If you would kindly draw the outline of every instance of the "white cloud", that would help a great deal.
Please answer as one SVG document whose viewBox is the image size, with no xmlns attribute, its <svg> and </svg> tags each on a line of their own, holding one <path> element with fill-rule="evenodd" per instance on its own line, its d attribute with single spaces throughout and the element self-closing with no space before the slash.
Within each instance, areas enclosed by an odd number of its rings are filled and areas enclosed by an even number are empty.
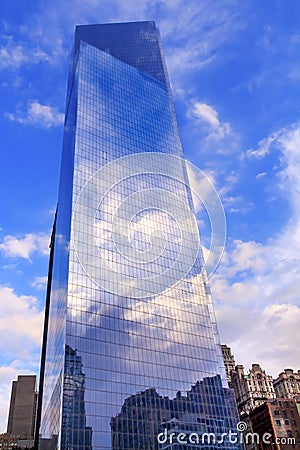
<svg viewBox="0 0 300 450">
<path fill-rule="evenodd" d="M 261 172 L 256 175 L 256 179 L 260 179 L 265 177 L 267 174 L 267 172 Z"/>
<path fill-rule="evenodd" d="M 300 179 L 299 175 L 300 159 L 300 124 L 294 124 L 288 129 L 284 129 L 279 132 L 278 133 L 277 143 L 281 151 L 280 158 L 283 168 L 279 173 L 281 181 L 281 189 L 285 191 L 287 199 L 292 205 L 294 213 L 298 220 L 300 220 L 299 200 L 300 194 Z"/>
<path fill-rule="evenodd" d="M 40 345 L 42 325 L 43 313 L 39 311 L 37 304 L 37 298 L 23 295 L 18 296 L 11 287 L 0 286 L 0 351 L 2 355 L 7 354 L 13 354 L 15 359 L 16 355 L 22 356 L 30 346 Z"/>
<path fill-rule="evenodd" d="M 177 79 L 176 75 L 176 71 L 182 72 L 184 67 L 184 71 L 191 71 L 196 69 L 200 69 L 210 64 L 214 60 L 214 56 L 201 55 L 198 42 L 195 45 L 186 47 L 173 49 L 173 50 L 167 57 L 167 66 L 170 73 L 175 74 L 172 78 Z"/>
<path fill-rule="evenodd" d="M 227 186 L 223 186 L 225 187 L 223 188 L 219 191 L 221 196 L 223 205 L 226 212 L 227 213 L 233 213 L 244 214 L 248 212 L 253 207 L 253 203 L 246 201 L 244 197 L 242 196 L 223 196 L 223 192 L 222 191 L 227 189 Z"/>
<path fill-rule="evenodd" d="M 225 258 L 227 263 L 228 275 L 246 271 L 255 271 L 255 273 L 259 273 L 265 269 L 267 265 L 266 248 L 262 244 L 252 241 L 244 242 L 240 240 L 236 240 L 232 251 L 226 254 Z"/>
<path fill-rule="evenodd" d="M 29 60 L 28 56 L 24 54 L 24 51 L 21 45 L 14 45 L 11 41 L 11 39 L 9 39 L 8 43 L 0 48 L 0 69 L 6 68 L 8 67 L 12 68 L 16 68 L 18 67 Z"/>
<path fill-rule="evenodd" d="M 231 134 L 231 130 L 230 123 L 226 122 L 222 123 L 219 119 L 218 111 L 211 106 L 205 103 L 197 102 L 199 101 L 194 101 L 192 106 L 188 112 L 188 117 L 195 117 L 209 126 L 209 138 L 213 140 L 220 140 L 227 136 Z"/>
<path fill-rule="evenodd" d="M 272 145 L 276 140 L 278 138 L 278 134 L 274 132 L 274 134 L 270 136 L 259 141 L 257 149 L 250 149 L 245 152 L 242 156 L 244 157 L 251 158 L 262 158 L 269 154 Z"/>
<path fill-rule="evenodd" d="M 292 204 L 294 213 L 298 216 L 299 207 L 298 209 L 300 186 L 299 168 L 300 166 L 300 154 L 299 150 L 300 146 L 300 123 L 295 123 L 290 126 L 280 129 L 260 141 L 259 141 L 257 150 L 247 150 L 241 157 L 256 158 L 262 158 L 271 153 L 275 148 L 278 153 L 281 167 L 277 174 L 281 181 L 278 187 L 285 192 L 288 202 Z M 267 175 L 266 171 L 261 173 L 257 174 L 256 178 L 261 178 Z"/>
<path fill-rule="evenodd" d="M 52 126 L 59 125 L 63 123 L 64 119 L 64 114 L 58 112 L 56 108 L 47 105 L 43 105 L 36 101 L 31 101 L 28 106 L 28 111 L 27 122 L 36 124 L 40 124 L 48 128 Z"/>
<path fill-rule="evenodd" d="M 235 355 L 237 364 L 244 364 L 246 368 L 250 367 L 252 363 L 260 363 L 263 368 L 271 375 L 276 378 L 284 368 L 291 367 L 296 370 L 299 369 L 299 361 L 298 350 L 300 343 L 299 323 L 300 319 L 300 309 L 298 306 L 285 303 L 278 304 L 270 305 L 262 309 L 256 309 L 240 306 L 236 308 L 229 305 L 217 308 L 217 317 L 223 342 L 231 343 L 233 352 Z"/>
<path fill-rule="evenodd" d="M 213 108 L 205 103 L 195 102 L 193 112 L 195 116 L 200 118 L 207 122 L 213 127 L 218 127 L 220 126 L 220 122 L 219 120 L 217 111 Z"/>
<path fill-rule="evenodd" d="M 195 69 L 200 69 L 213 61 L 218 60 L 217 55 L 223 45 L 234 37 L 243 25 L 242 15 L 244 7 L 234 8 L 229 0 L 218 0 L 213 4 L 207 0 L 200 2 L 196 0 L 190 0 L 187 7 L 185 0 L 169 0 L 165 2 L 154 2 L 150 0 L 112 0 L 102 2 L 101 15 L 101 22 L 111 22 L 141 20 L 149 20 L 149 17 L 155 17 L 163 38 L 166 48 L 166 58 L 173 83 L 182 82 L 182 77 L 187 77 L 188 73 L 192 74 Z M 5 67 L 19 67 L 23 64 L 30 64 L 44 61 L 53 64 L 67 57 L 70 46 L 70 34 L 66 34 L 66 30 L 73 30 L 75 24 L 96 22 L 99 17 L 99 0 L 93 0 L 72 0 L 72 9 L 64 2 L 55 2 L 47 4 L 41 11 L 37 9 L 28 22 L 19 27 L 20 35 L 18 42 L 13 42 L 11 37 L 7 36 L 3 47 L 7 53 L 5 60 Z M 13 34 L 14 30 L 7 30 L 7 34 Z M 10 56 L 15 53 L 14 59 Z"/>
<path fill-rule="evenodd" d="M 225 196 L 227 197 L 223 197 L 222 201 L 224 206 L 228 207 L 234 205 L 239 204 L 244 201 L 243 197 L 241 196 Z"/>
<path fill-rule="evenodd" d="M 31 286 L 36 288 L 39 291 L 43 291 L 45 290 L 48 278 L 47 276 L 42 276 L 40 277 L 36 277 L 36 278 L 31 284 Z"/>
<path fill-rule="evenodd" d="M 30 260 L 31 255 L 34 253 L 38 253 L 44 255 L 48 255 L 49 251 L 49 235 L 40 233 L 41 234 L 34 234 L 30 233 L 25 235 L 24 237 L 18 237 L 10 235 L 5 235 L 1 244 L 0 242 L 0 248 L 6 257 L 18 257 Z"/>
<path fill-rule="evenodd" d="M 13 36 L 8 34 L 1 36 L 2 44 L 0 48 L 0 70 L 7 69 L 14 70 L 26 65 L 44 62 L 51 64 L 55 64 L 60 60 L 62 56 L 67 56 L 63 48 L 63 40 L 58 35 L 58 29 L 57 33 L 50 37 L 48 33 L 41 33 L 41 27 L 34 23 L 34 17 L 32 17 L 32 24 L 31 28 L 24 25 L 20 27 L 20 40 L 15 43 Z"/>
<path fill-rule="evenodd" d="M 19 108 L 16 113 L 17 114 L 7 113 L 6 112 L 5 117 L 11 121 L 15 121 L 24 124 L 39 125 L 43 127 L 48 128 L 62 124 L 64 120 L 64 114 L 59 112 L 56 108 L 48 105 L 44 105 L 35 100 L 28 101 L 27 109 L 26 113 L 21 112 Z"/>
<path fill-rule="evenodd" d="M 0 432 L 5 430 L 8 411 L 11 386 L 11 382 L 20 374 L 28 374 L 37 373 L 39 364 L 39 356 L 41 344 L 43 321 L 43 313 L 38 306 L 37 299 L 31 296 L 19 295 L 11 288 L 0 285 L 0 353 L 4 362 L 0 370 Z"/>
<path fill-rule="evenodd" d="M 298 349 L 300 345 L 299 323 L 300 319 L 300 299 L 299 295 L 300 275 L 300 216 L 299 212 L 300 192 L 299 168 L 300 162 L 299 150 L 300 146 L 300 124 L 295 124 L 273 134 L 272 141 L 279 152 L 282 168 L 278 173 L 279 185 L 293 211 L 290 219 L 276 236 L 272 236 L 264 243 L 249 241 L 235 240 L 227 249 L 217 274 L 211 279 L 213 295 L 216 303 L 222 341 L 232 345 L 238 363 L 242 363 L 248 367 L 254 362 L 261 363 L 274 377 L 287 366 L 299 368 Z"/>
</svg>

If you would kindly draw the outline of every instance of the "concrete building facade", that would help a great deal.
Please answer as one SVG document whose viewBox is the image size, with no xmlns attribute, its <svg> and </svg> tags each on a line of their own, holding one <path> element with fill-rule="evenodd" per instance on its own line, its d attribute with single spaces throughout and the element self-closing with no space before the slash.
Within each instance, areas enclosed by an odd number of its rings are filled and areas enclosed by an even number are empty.
<svg viewBox="0 0 300 450">
<path fill-rule="evenodd" d="M 275 391 L 273 385 L 273 380 L 271 376 L 266 374 L 266 372 L 261 368 L 259 364 L 252 364 L 252 368 L 245 374 L 243 365 L 237 365 L 234 371 L 231 372 L 231 385 L 234 390 L 237 403 L 240 414 L 246 413 L 247 414 L 256 407 L 269 400 L 272 400 L 276 398 Z"/>
<path fill-rule="evenodd" d="M 228 383 L 229 387 L 233 387 L 231 385 L 231 371 L 233 371 L 234 370 L 236 365 L 235 362 L 234 355 L 233 355 L 230 347 L 224 344 L 221 345 L 222 354 L 224 362 L 226 373 Z"/>
<path fill-rule="evenodd" d="M 277 397 L 292 398 L 296 398 L 294 397 L 300 396 L 300 370 L 294 372 L 292 369 L 286 369 L 280 373 L 277 379 L 273 381 L 274 389 Z"/>
<path fill-rule="evenodd" d="M 12 388 L 7 429 L 7 433 L 22 439 L 33 439 L 34 435 L 34 430 L 36 411 L 37 392 L 36 391 L 36 375 L 19 375 L 17 381 L 12 381 Z"/>
</svg>

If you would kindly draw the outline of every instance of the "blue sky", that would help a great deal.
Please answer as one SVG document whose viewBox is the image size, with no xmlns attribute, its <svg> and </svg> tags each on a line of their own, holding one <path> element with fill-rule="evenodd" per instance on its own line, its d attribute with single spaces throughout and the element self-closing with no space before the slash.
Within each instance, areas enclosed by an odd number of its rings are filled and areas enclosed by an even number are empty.
<svg viewBox="0 0 300 450">
<path fill-rule="evenodd" d="M 231 345 L 237 361 L 248 369 L 252 362 L 258 362 L 274 377 L 286 367 L 299 369 L 300 275 L 300 171 L 300 12 L 298 0 L 196 1 L 75 0 L 71 1 L 20 0 L 16 2 L 2 0 L 0 4 L 0 96 L 1 155 L 0 290 L 0 432 L 5 430 L 11 381 L 20 373 L 38 373 L 39 359 L 48 257 L 48 244 L 57 198 L 66 85 L 74 28 L 78 24 L 154 19 L 160 28 L 174 96 L 176 110 L 186 158 L 202 170 L 211 178 L 223 202 L 227 220 L 227 243 L 223 259 L 211 282 L 222 342 Z M 202 231 L 205 240 L 207 230 L 205 224 Z"/>
</svg>

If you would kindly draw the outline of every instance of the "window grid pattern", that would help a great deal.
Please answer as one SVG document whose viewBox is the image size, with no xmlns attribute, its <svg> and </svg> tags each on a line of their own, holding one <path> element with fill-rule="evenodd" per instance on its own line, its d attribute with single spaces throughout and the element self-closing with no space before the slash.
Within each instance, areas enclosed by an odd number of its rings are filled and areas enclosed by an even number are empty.
<svg viewBox="0 0 300 450">
<path fill-rule="evenodd" d="M 59 291 L 56 311 L 54 300 L 51 307 L 52 323 L 60 318 L 60 329 L 50 331 L 49 344 L 53 357 L 59 356 L 56 370 L 51 370 L 49 349 L 48 374 L 59 386 L 54 408 L 56 416 L 44 410 L 42 438 L 58 435 L 53 448 L 84 450 L 160 449 L 156 436 L 162 429 L 163 424 L 175 418 L 183 429 L 201 432 L 215 431 L 218 435 L 235 426 L 237 416 L 232 393 L 227 386 L 210 292 L 203 276 L 203 256 L 199 254 L 190 272 L 179 282 L 175 278 L 173 287 L 159 294 L 151 295 L 151 284 L 147 297 L 137 299 L 108 292 L 99 286 L 89 277 L 79 261 L 74 242 L 74 228 L 76 201 L 86 183 L 99 169 L 118 158 L 140 152 L 156 152 L 182 156 L 182 150 L 161 51 L 161 46 L 157 29 L 151 22 L 138 27 L 137 33 L 129 34 L 127 45 L 116 45 L 120 40 L 117 29 L 110 48 L 109 43 L 110 29 L 95 38 L 95 30 L 84 27 L 77 34 L 75 49 L 78 54 L 73 74 L 74 82 L 70 90 L 68 115 L 70 136 L 65 137 L 64 153 L 71 153 L 74 172 L 68 171 L 73 193 L 65 212 L 63 242 L 56 238 L 56 266 L 60 252 L 64 254 L 63 262 L 68 261 L 67 275 L 59 283 L 67 289 Z M 152 224 L 166 235 L 166 245 L 160 258 L 141 266 L 119 255 L 115 248 L 111 233 L 112 219 L 119 205 L 138 190 L 159 188 L 177 195 L 192 209 L 191 194 L 186 185 L 186 174 L 183 169 L 181 182 L 167 176 L 148 173 L 127 178 L 112 186 L 95 213 L 95 240 L 99 251 L 114 271 L 141 278 L 147 278 L 168 269 L 183 245 L 188 251 L 194 242 L 183 242 L 176 221 L 166 213 L 154 208 L 140 213 L 132 220 L 130 234 L 131 244 L 141 251 L 150 247 L 150 241 L 143 223 Z M 75 223 L 83 244 L 87 238 L 84 218 L 82 223 Z M 44 404 L 53 405 L 50 394 L 56 390 L 50 384 L 46 391 Z M 61 187 L 65 184 L 63 172 L 68 170 L 67 163 L 62 168 Z M 71 194 L 61 188 L 60 199 Z M 137 52 L 141 38 L 144 42 L 141 54 Z M 226 444 L 224 448 L 240 448 L 239 445 Z M 97 268 L 97 261 L 91 258 L 90 264 Z M 66 250 L 68 239 L 68 229 L 70 233 L 70 242 Z"/>
</svg>

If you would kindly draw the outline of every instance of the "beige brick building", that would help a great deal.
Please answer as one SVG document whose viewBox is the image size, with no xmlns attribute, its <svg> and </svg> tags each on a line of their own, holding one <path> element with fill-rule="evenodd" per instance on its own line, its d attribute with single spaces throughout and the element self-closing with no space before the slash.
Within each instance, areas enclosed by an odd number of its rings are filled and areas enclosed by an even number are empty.
<svg viewBox="0 0 300 450">
<path fill-rule="evenodd" d="M 277 397 L 294 398 L 300 396 L 300 370 L 297 372 L 295 372 L 291 369 L 286 369 L 281 373 L 280 373 L 277 379 L 273 381 L 274 389 Z"/>
<path fill-rule="evenodd" d="M 276 398 L 275 391 L 273 385 L 273 380 L 271 376 L 266 374 L 266 372 L 261 368 L 259 364 L 252 364 L 252 368 L 245 374 L 243 365 L 237 365 L 234 371 L 231 372 L 231 385 L 234 390 L 237 403 L 240 414 L 245 413 L 247 414 L 256 407 L 269 400 L 272 400 Z"/>
</svg>

